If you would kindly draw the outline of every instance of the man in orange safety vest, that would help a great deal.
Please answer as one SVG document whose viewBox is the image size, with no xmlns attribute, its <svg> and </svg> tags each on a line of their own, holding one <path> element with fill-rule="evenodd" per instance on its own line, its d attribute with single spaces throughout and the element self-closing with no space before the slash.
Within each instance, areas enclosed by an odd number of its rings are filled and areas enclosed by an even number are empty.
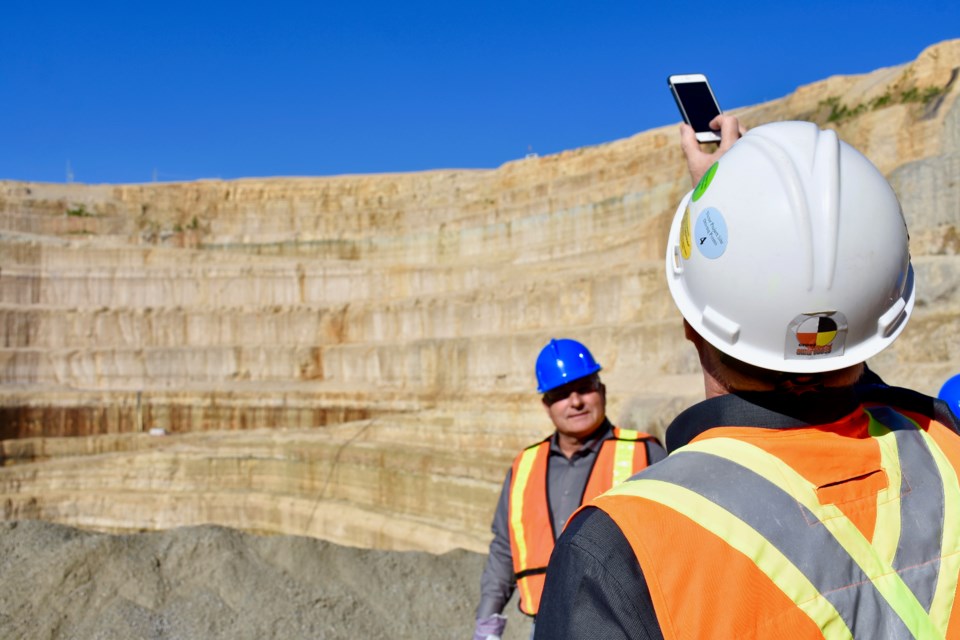
<svg viewBox="0 0 960 640">
<path fill-rule="evenodd" d="M 582 343 L 571 339 L 553 339 L 541 351 L 536 362 L 536 375 L 544 409 L 556 429 L 552 435 L 520 452 L 507 474 L 492 524 L 494 536 L 481 581 L 481 600 L 477 610 L 474 640 L 499 639 L 507 621 L 502 611 L 515 590 L 519 590 L 519 609 L 530 617 L 537 615 L 547 565 L 556 540 L 570 514 L 582 504 L 665 456 L 665 452 L 655 438 L 646 433 L 614 427 L 606 417 L 606 389 L 599 376 L 601 366 Z"/>
</svg>

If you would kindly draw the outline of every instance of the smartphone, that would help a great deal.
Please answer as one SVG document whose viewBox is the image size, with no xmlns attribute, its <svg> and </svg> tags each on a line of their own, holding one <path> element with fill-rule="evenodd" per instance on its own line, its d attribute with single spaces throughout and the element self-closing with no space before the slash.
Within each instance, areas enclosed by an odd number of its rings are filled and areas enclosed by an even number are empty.
<svg viewBox="0 0 960 640">
<path fill-rule="evenodd" d="M 712 130 L 708 124 L 722 112 L 706 77 L 702 74 L 680 74 L 668 76 L 668 84 L 683 118 L 686 123 L 693 127 L 697 140 L 702 143 L 720 141 L 719 132 Z"/>
</svg>

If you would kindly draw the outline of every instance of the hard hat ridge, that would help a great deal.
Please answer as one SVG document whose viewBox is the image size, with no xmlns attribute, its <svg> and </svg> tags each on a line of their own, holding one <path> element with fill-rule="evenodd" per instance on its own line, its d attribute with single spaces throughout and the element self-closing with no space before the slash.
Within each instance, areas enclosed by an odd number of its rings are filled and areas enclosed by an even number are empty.
<svg viewBox="0 0 960 640">
<path fill-rule="evenodd" d="M 783 191 L 796 222 L 796 237 L 808 259 L 804 265 L 809 281 L 808 290 L 812 289 L 815 281 L 821 286 L 829 288 L 832 284 L 837 264 L 837 246 L 840 206 L 840 141 L 834 130 L 820 130 L 814 123 L 796 123 L 810 125 L 796 131 L 795 140 L 790 140 L 782 128 L 770 127 L 758 128 L 756 135 L 744 138 L 742 143 L 756 146 L 776 171 Z"/>
</svg>

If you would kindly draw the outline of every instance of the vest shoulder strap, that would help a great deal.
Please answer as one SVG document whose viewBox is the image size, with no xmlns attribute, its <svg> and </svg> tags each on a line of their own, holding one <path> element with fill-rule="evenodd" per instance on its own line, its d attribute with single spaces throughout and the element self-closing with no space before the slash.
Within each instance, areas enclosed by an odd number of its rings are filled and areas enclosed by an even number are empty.
<svg viewBox="0 0 960 640">
<path fill-rule="evenodd" d="M 638 441 L 655 440 L 654 436 L 650 434 L 636 430 L 628 429 L 624 429 L 617 427 L 613 427 L 613 439 L 628 441 Z"/>
</svg>

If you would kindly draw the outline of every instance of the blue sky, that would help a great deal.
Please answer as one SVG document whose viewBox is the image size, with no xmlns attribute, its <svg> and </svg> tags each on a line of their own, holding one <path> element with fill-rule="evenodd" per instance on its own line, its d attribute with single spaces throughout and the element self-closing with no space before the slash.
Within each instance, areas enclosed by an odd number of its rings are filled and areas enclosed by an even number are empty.
<svg viewBox="0 0 960 640">
<path fill-rule="evenodd" d="M 960 36 L 960 2 L 777 2 L 724 6 L 718 3 L 536 0 L 438 1 L 259 2 L 56 2 L 13 0 L 4 4 L 0 26 L 0 179 L 65 182 L 69 170 L 77 183 L 118 183 L 225 178 L 401 172 L 441 168 L 492 168 L 533 151 L 542 155 L 607 142 L 680 120 L 664 79 L 671 73 L 706 72 L 724 109 L 786 96 L 797 87 L 835 74 L 856 74 L 913 60 L 929 44 Z"/>
</svg>

